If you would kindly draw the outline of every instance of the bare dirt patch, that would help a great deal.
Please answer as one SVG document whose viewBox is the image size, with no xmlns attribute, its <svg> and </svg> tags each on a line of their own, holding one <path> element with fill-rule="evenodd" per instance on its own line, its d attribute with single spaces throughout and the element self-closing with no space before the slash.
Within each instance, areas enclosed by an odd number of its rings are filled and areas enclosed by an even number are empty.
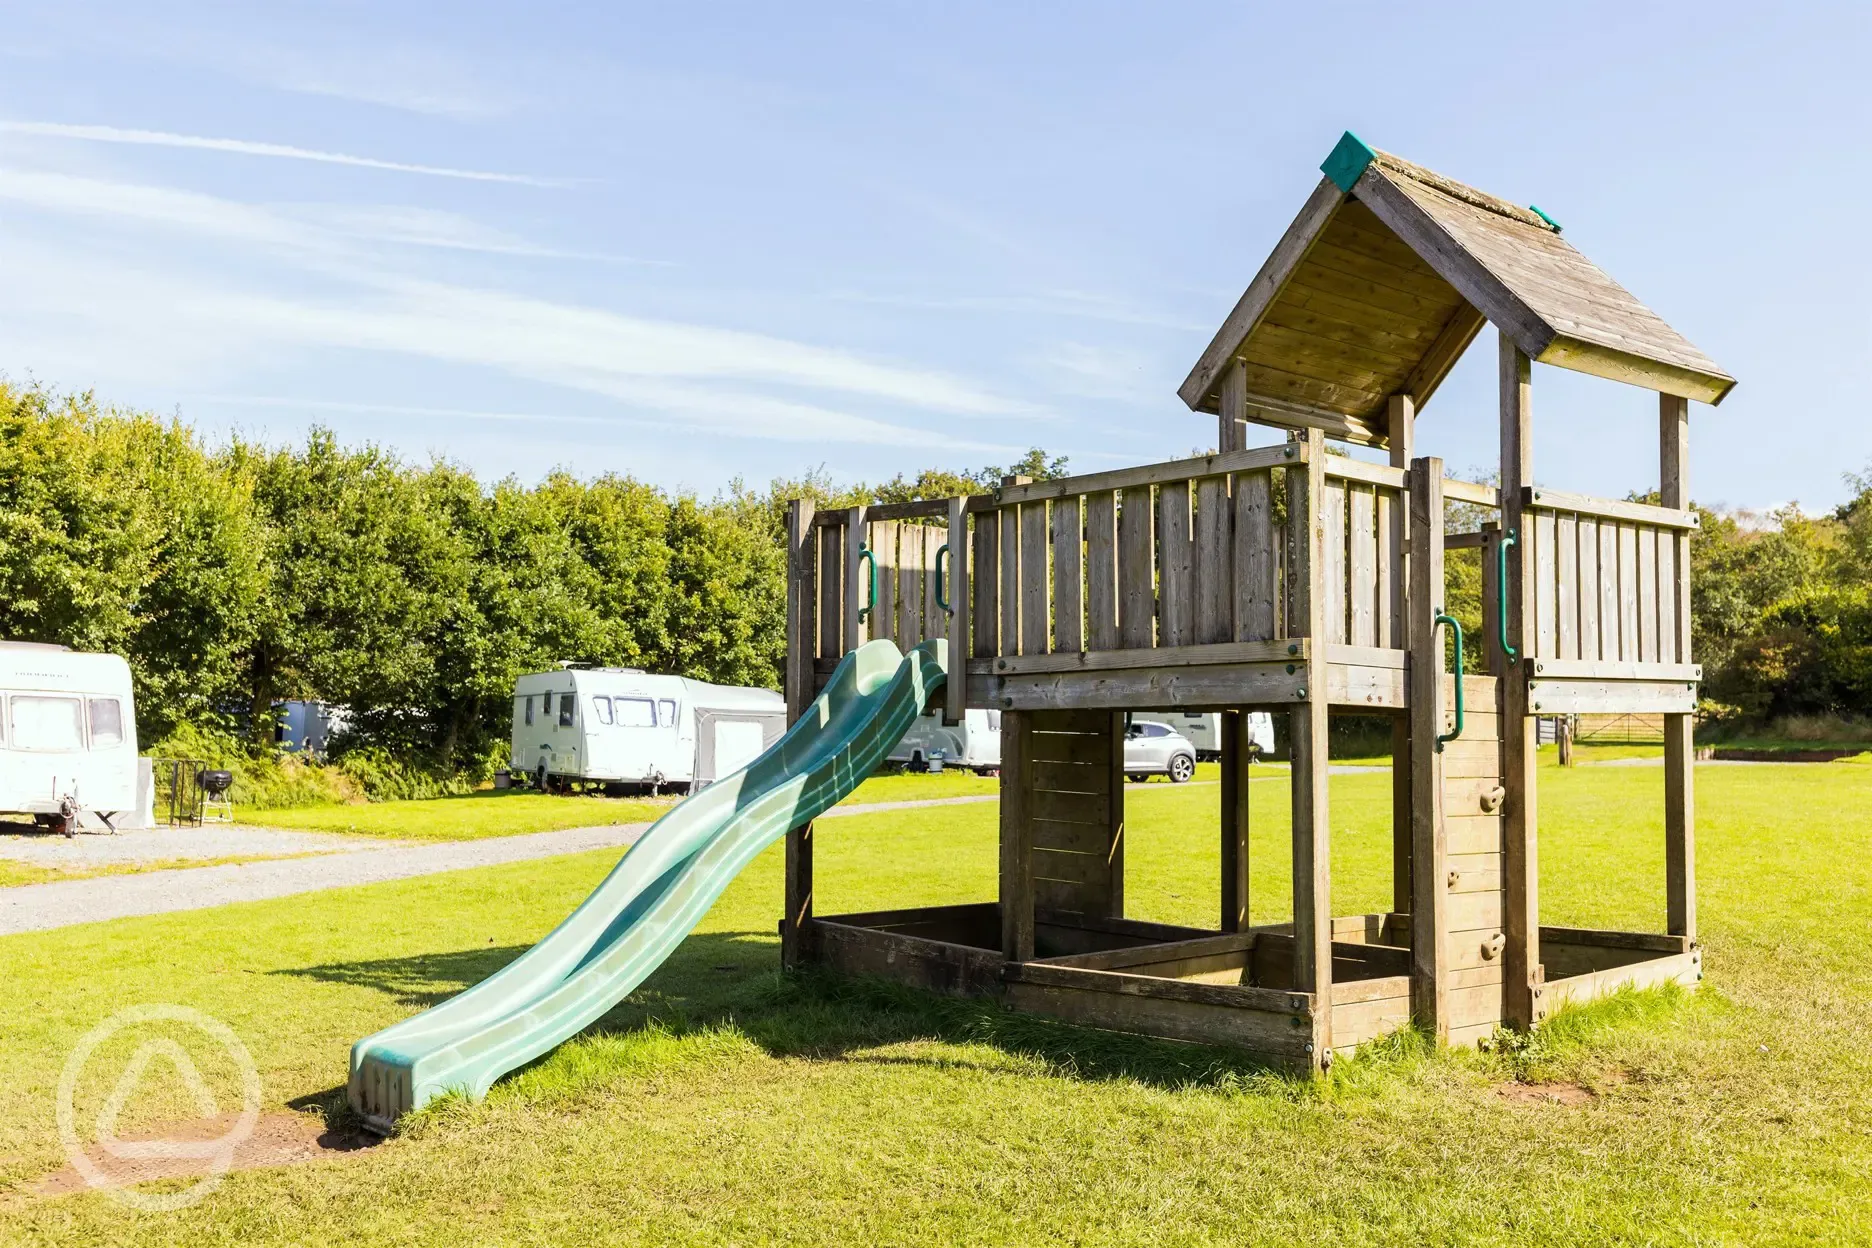
<svg viewBox="0 0 1872 1248">
<path fill-rule="evenodd" d="M 1597 1094 L 1580 1084 L 1569 1082 L 1535 1084 L 1513 1083 L 1500 1086 L 1496 1089 L 1497 1095 L 1511 1103 L 1537 1105 L 1551 1104 L 1573 1106 L 1588 1104 L 1597 1099 Z"/>
<path fill-rule="evenodd" d="M 333 1131 L 316 1115 L 280 1112 L 262 1115 L 251 1135 L 235 1147 L 230 1171 L 288 1166 L 372 1147 L 379 1139 L 369 1134 Z M 199 1178 L 208 1172 L 211 1164 L 199 1157 L 179 1156 L 115 1157 L 100 1144 L 94 1144 L 85 1155 L 105 1178 L 101 1186 L 118 1187 L 157 1180 Z M 227 1137 L 239 1115 L 225 1115 L 171 1123 L 144 1133 L 121 1137 L 122 1143 L 201 1143 Z M 31 1190 L 35 1196 L 57 1196 L 86 1190 L 95 1185 L 74 1166 L 69 1165 L 39 1180 Z"/>
</svg>

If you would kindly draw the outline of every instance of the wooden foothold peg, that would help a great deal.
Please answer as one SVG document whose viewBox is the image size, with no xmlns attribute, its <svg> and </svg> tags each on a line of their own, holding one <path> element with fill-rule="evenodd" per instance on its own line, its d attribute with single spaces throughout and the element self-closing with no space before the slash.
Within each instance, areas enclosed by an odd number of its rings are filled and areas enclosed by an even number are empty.
<svg viewBox="0 0 1872 1248">
<path fill-rule="evenodd" d="M 1485 960 L 1492 960 L 1498 957 L 1506 946 L 1506 938 L 1503 933 L 1497 932 L 1484 941 L 1481 947 L 1481 954 Z"/>
<path fill-rule="evenodd" d="M 1500 812 L 1505 796 L 1505 790 L 1503 786 L 1497 785 L 1485 791 L 1480 794 L 1480 804 L 1484 814 L 1495 814 Z"/>
</svg>

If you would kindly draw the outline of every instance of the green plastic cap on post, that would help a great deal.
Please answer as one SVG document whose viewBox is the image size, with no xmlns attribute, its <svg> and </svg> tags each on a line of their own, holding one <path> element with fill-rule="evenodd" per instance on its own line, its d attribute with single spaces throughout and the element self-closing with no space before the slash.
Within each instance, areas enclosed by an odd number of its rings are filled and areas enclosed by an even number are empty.
<svg viewBox="0 0 1872 1248">
<path fill-rule="evenodd" d="M 1364 171 L 1376 158 L 1376 153 L 1352 132 L 1347 130 L 1321 166 L 1321 171 L 1343 192 L 1349 193 Z"/>
</svg>

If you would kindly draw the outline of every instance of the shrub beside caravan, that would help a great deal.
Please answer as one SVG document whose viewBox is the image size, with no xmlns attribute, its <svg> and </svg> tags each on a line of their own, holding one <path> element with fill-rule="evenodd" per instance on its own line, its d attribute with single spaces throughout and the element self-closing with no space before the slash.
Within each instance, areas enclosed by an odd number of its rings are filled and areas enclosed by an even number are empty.
<svg viewBox="0 0 1872 1248">
<path fill-rule="evenodd" d="M 139 810 L 139 761 L 130 670 L 122 656 L 72 651 L 61 645 L 0 641 L 0 780 L 0 811 L 29 814 L 40 823 L 68 836 L 75 834 L 80 815 L 92 812 L 110 823 L 113 817 Z"/>
<path fill-rule="evenodd" d="M 774 691 L 716 685 L 634 669 L 568 667 L 519 677 L 515 684 L 511 765 L 515 776 L 526 776 L 542 791 L 577 782 L 689 792 L 747 765 L 786 731 L 785 700 Z"/>
</svg>

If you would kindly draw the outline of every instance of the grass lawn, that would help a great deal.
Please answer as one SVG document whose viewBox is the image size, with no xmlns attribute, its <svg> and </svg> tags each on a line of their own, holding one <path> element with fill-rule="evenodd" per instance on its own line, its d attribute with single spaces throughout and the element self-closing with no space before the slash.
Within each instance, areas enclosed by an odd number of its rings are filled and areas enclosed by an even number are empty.
<svg viewBox="0 0 1872 1248">
<path fill-rule="evenodd" d="M 415 840 L 468 840 L 581 827 L 654 821 L 674 805 L 677 798 L 608 798 L 591 795 L 547 795 L 525 790 L 486 791 L 434 799 L 260 810 L 241 813 L 241 822 L 265 827 Z M 851 804 L 995 794 L 999 781 L 965 772 L 948 771 L 941 775 L 886 774 L 868 779 L 845 802 Z"/>
<path fill-rule="evenodd" d="M 130 1002 L 183 1002 L 228 1021 L 254 1053 L 269 1107 L 336 1108 L 349 1042 L 491 973 L 558 921 L 609 869 L 611 854 L 587 854 L 274 901 L 0 939 L 0 969 L 12 995 L 0 1039 L 0 1242 L 44 1244 L 569 1243 L 1685 1244 L 1862 1243 L 1872 1207 L 1863 1176 L 1872 1164 L 1872 973 L 1872 769 L 1799 765 L 1699 769 L 1700 904 L 1710 982 L 1695 998 L 1640 996 L 1560 1019 L 1518 1054 L 1427 1054 L 1411 1043 L 1346 1064 L 1317 1086 L 1264 1075 L 1224 1052 L 1095 1033 L 876 987 L 777 975 L 778 849 L 754 863 L 676 956 L 597 1028 L 498 1086 L 483 1105 L 444 1104 L 377 1149 L 278 1170 L 235 1172 L 203 1203 L 174 1214 L 134 1214 L 93 1193 L 45 1200 L 20 1189 L 62 1162 L 52 1115 L 64 1057 L 87 1028 Z M 1542 911 L 1549 923 L 1662 926 L 1662 776 L 1650 768 L 1587 768 L 1543 775 Z M 817 857 L 820 911 L 991 898 L 995 890 L 994 805 L 981 804 L 866 815 L 822 823 Z M 1128 898 L 1136 916 L 1208 924 L 1216 905 L 1213 788 L 1153 785 L 1129 798 Z M 1388 897 L 1388 775 L 1334 776 L 1335 909 L 1364 911 Z M 1284 917 L 1288 892 L 1284 777 L 1255 784 L 1254 917 Z M 195 1114 L 177 1081 L 149 1080 L 124 1109 L 119 1129 Z M 78 1096 L 80 1122 L 93 1120 L 130 1053 L 123 1036 L 88 1068 Z M 1502 1094 L 1516 1080 L 1570 1080 L 1597 1093 L 1578 1106 Z"/>
</svg>

